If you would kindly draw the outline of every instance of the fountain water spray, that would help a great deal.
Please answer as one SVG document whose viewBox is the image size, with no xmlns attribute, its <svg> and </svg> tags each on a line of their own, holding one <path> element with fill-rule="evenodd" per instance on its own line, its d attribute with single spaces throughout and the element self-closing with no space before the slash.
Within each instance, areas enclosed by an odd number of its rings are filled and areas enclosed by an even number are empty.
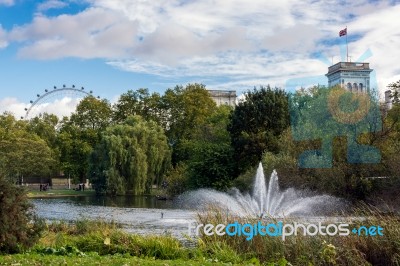
<svg viewBox="0 0 400 266">
<path fill-rule="evenodd" d="M 185 194 L 181 197 L 181 201 L 185 207 L 200 209 L 209 207 L 210 205 L 230 212 L 235 215 L 244 216 L 262 217 L 267 216 L 273 217 L 292 216 L 327 215 L 327 213 L 336 211 L 343 204 L 340 199 L 327 195 L 305 196 L 303 192 L 291 188 L 281 191 L 279 187 L 278 176 L 275 170 L 271 174 L 267 188 L 262 164 L 260 162 L 253 186 L 252 194 L 247 193 L 243 194 L 236 188 L 227 193 L 217 191 L 210 189 L 201 189 Z"/>
</svg>

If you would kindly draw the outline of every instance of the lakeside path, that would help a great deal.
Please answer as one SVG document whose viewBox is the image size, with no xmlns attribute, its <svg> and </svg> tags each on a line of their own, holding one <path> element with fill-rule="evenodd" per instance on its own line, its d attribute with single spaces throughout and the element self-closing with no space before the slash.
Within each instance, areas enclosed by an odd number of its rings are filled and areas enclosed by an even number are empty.
<svg viewBox="0 0 400 266">
<path fill-rule="evenodd" d="M 47 191 L 33 190 L 28 189 L 27 194 L 28 198 L 50 198 L 67 197 L 88 196 L 95 196 L 96 194 L 95 190 L 91 189 L 87 189 L 84 191 L 78 191 L 71 189 L 51 189 Z M 167 197 L 163 195 L 165 195 L 165 191 L 160 189 L 152 189 L 150 194 L 145 194 L 141 196 L 152 196 L 157 197 L 155 196 Z"/>
<path fill-rule="evenodd" d="M 62 189 L 58 190 L 54 189 L 55 190 L 50 189 L 52 190 L 44 191 L 34 191 L 30 190 L 27 194 L 28 198 L 48 198 L 67 197 L 71 197 L 88 196 L 92 196 L 96 195 L 94 190 L 76 191 L 71 189 L 70 190 L 66 189 Z"/>
</svg>

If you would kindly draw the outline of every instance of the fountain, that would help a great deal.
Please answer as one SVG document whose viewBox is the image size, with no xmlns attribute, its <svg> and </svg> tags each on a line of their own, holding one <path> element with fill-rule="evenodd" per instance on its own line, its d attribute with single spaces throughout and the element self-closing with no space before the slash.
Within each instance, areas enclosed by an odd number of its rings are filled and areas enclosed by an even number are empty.
<svg viewBox="0 0 400 266">
<path fill-rule="evenodd" d="M 263 217 L 267 216 L 271 217 L 308 216 L 324 215 L 339 210 L 338 208 L 343 205 L 341 200 L 331 196 L 325 195 L 307 196 L 305 192 L 291 188 L 281 191 L 279 187 L 278 176 L 275 170 L 271 174 L 267 188 L 265 180 L 263 168 L 260 162 L 255 179 L 251 196 L 249 193 L 242 194 L 236 187 L 227 193 L 209 189 L 201 189 L 182 195 L 181 201 L 185 207 L 200 209 L 209 207 L 210 205 L 239 216 Z"/>
</svg>

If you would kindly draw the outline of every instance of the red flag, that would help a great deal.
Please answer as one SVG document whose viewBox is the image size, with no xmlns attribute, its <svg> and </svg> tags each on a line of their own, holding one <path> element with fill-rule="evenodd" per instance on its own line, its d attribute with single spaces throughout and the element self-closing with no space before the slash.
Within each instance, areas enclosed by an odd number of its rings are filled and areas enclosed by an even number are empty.
<svg viewBox="0 0 400 266">
<path fill-rule="evenodd" d="M 347 35 L 347 28 L 344 29 L 339 32 L 339 37 L 341 37 L 345 35 Z"/>
</svg>

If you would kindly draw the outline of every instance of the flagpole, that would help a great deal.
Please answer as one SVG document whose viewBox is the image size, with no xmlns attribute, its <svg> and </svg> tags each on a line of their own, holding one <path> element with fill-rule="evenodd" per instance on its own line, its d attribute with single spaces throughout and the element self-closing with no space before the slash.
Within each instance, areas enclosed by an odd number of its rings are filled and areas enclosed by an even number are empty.
<svg viewBox="0 0 400 266">
<path fill-rule="evenodd" d="M 347 25 L 346 28 L 346 44 L 347 58 L 347 62 L 349 62 L 348 48 L 348 44 L 347 31 Z"/>
</svg>

